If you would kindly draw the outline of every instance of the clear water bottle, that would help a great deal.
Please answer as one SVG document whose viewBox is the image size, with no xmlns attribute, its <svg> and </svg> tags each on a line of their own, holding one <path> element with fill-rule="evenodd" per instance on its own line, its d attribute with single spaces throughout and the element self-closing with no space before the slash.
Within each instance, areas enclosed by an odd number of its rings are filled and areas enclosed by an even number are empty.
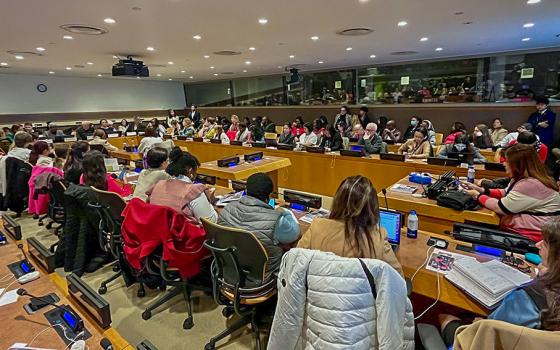
<svg viewBox="0 0 560 350">
<path fill-rule="evenodd" d="M 409 238 L 416 239 L 418 234 L 418 221 L 419 221 L 415 210 L 411 210 L 411 211 L 408 216 L 407 227 L 407 237 Z"/>
<path fill-rule="evenodd" d="M 123 142 L 123 147 L 124 151 L 129 151 L 127 150 L 128 146 L 127 142 Z"/>
<path fill-rule="evenodd" d="M 467 181 L 470 183 L 474 183 L 475 179 L 475 170 L 474 165 L 469 165 L 467 175 Z"/>
</svg>

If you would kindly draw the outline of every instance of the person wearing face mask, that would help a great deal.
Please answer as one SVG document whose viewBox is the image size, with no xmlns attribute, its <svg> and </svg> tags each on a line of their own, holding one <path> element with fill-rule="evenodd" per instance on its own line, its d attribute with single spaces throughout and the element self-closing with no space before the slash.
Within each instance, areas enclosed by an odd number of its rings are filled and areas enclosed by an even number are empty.
<svg viewBox="0 0 560 350">
<path fill-rule="evenodd" d="M 556 114 L 549 109 L 549 102 L 548 98 L 544 97 L 538 97 L 535 99 L 536 103 L 536 107 L 537 111 L 530 115 L 528 119 L 528 123 L 532 124 L 534 132 L 539 136 L 541 142 L 547 145 L 547 146 L 551 146 L 553 139 L 554 123 L 555 125 Z"/>
<path fill-rule="evenodd" d="M 446 144 L 453 144 L 455 140 L 456 137 L 466 133 L 466 129 L 465 125 L 461 122 L 454 122 L 451 128 L 450 133 L 445 139 L 443 143 Z"/>
<path fill-rule="evenodd" d="M 393 144 L 398 143 L 401 139 L 401 132 L 397 129 L 395 120 L 389 120 L 386 125 L 385 129 L 383 130 L 382 137 L 382 141 L 383 141 L 389 144 Z"/>
<path fill-rule="evenodd" d="M 167 167 L 166 172 L 173 178 L 157 182 L 154 186 L 148 193 L 148 202 L 155 205 L 160 205 L 169 207 L 186 216 L 188 220 L 194 223 L 200 223 L 200 218 L 205 218 L 213 222 L 217 221 L 218 215 L 211 203 L 214 202 L 214 189 L 211 189 L 204 185 L 194 183 L 200 163 L 197 158 L 187 152 L 183 152 L 179 147 L 175 147 L 171 152 L 169 156 L 170 163 Z"/>
<path fill-rule="evenodd" d="M 414 134 L 414 138 L 407 140 L 404 144 L 399 147 L 398 152 L 400 154 L 404 154 L 410 159 L 425 159 L 433 155 L 433 149 L 428 139 L 428 131 L 424 128 L 421 127 L 416 130 Z"/>
<path fill-rule="evenodd" d="M 470 142 L 468 137 L 465 133 L 455 138 L 454 144 L 447 144 L 442 148 L 438 154 L 438 158 L 446 158 L 452 153 L 469 154 L 473 154 L 473 163 L 485 163 L 486 159 L 474 145 Z"/>
<path fill-rule="evenodd" d="M 421 127 L 425 128 L 428 132 L 428 138 L 433 148 L 436 144 L 436 134 L 433 125 L 430 120 L 424 119 L 420 124 Z"/>
<path fill-rule="evenodd" d="M 381 137 L 377 133 L 377 125 L 374 123 L 369 123 L 366 127 L 364 136 L 358 140 L 358 145 L 363 146 L 367 154 L 377 154 L 381 152 L 382 146 L 382 141 Z"/>
<path fill-rule="evenodd" d="M 477 124 L 473 130 L 472 139 L 474 146 L 481 149 L 491 148 L 493 145 L 488 127 L 484 124 Z"/>
<path fill-rule="evenodd" d="M 422 122 L 422 119 L 416 116 L 413 116 L 410 120 L 410 124 L 408 128 L 406 130 L 403 136 L 403 140 L 405 141 L 413 138 L 415 133 L 416 129 L 420 127 L 420 123 Z"/>
<path fill-rule="evenodd" d="M 533 131 L 533 129 L 532 124 L 528 123 L 524 123 L 517 128 L 515 132 L 512 132 L 508 134 L 499 142 L 498 146 L 502 148 L 504 148 L 510 145 L 513 141 L 517 140 L 519 134 L 528 131 Z M 539 138 L 537 134 L 536 136 L 539 141 Z"/>
</svg>

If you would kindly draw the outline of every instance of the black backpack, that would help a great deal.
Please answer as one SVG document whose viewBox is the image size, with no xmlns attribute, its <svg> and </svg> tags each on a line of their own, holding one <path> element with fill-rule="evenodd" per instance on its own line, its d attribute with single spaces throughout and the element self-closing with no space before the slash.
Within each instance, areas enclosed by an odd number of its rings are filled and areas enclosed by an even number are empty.
<svg viewBox="0 0 560 350">
<path fill-rule="evenodd" d="M 468 194 L 464 192 L 456 190 L 450 190 L 442 193 L 436 197 L 437 205 L 449 208 L 460 211 L 467 210 L 475 210 L 479 208 L 478 202 Z"/>
</svg>

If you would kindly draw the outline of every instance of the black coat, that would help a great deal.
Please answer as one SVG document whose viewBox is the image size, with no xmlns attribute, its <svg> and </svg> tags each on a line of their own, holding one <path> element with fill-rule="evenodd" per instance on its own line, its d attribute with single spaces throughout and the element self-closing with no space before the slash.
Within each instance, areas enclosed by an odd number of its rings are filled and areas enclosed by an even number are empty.
<svg viewBox="0 0 560 350">
<path fill-rule="evenodd" d="M 324 148 L 328 148 L 332 151 L 338 151 L 342 149 L 343 147 L 343 143 L 342 136 L 337 132 L 329 138 L 323 137 L 321 141 L 321 145 L 320 146 Z"/>
<path fill-rule="evenodd" d="M 29 189 L 28 182 L 31 176 L 32 165 L 15 157 L 7 157 L 5 161 L 6 181 L 7 182 L 6 191 L 3 198 L 3 209 L 9 209 L 19 214 L 26 208 L 28 203 Z"/>
</svg>

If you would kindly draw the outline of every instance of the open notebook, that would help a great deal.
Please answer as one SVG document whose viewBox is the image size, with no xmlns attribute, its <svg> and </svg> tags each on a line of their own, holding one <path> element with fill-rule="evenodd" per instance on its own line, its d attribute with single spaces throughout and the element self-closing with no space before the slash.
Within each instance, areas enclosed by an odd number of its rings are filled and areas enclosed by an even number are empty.
<svg viewBox="0 0 560 350">
<path fill-rule="evenodd" d="M 448 280 L 485 306 L 490 309 L 495 308 L 505 297 L 510 292 L 515 289 L 532 281 L 531 277 L 497 260 L 493 260 L 483 263 L 481 263 L 473 259 L 462 259 L 456 261 L 451 271 L 445 276 Z"/>
</svg>

